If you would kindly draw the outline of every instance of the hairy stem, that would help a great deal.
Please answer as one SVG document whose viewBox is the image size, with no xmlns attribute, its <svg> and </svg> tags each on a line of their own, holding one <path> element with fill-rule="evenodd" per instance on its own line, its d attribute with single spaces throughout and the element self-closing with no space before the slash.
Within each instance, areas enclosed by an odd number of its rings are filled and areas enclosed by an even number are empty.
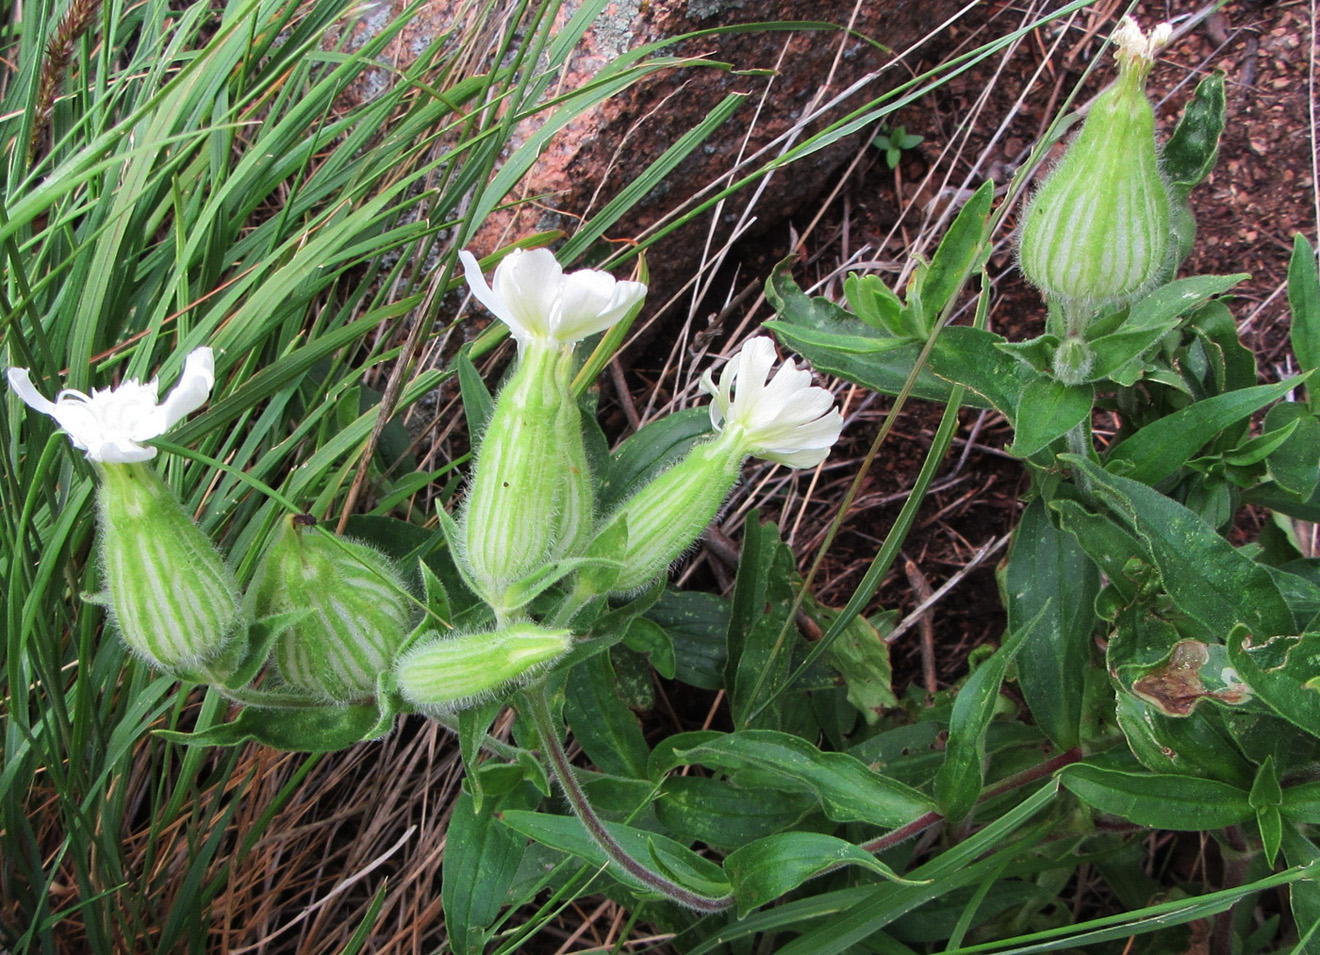
<svg viewBox="0 0 1320 955">
<path fill-rule="evenodd" d="M 681 905 L 703 913 L 714 913 L 727 908 L 732 902 L 732 895 L 713 897 L 695 892 L 653 871 L 636 860 L 615 840 L 591 806 L 575 777 L 550 710 L 543 687 L 531 687 L 522 694 L 555 777 L 563 789 L 573 811 L 589 834 L 610 860 L 643 885 Z"/>
</svg>

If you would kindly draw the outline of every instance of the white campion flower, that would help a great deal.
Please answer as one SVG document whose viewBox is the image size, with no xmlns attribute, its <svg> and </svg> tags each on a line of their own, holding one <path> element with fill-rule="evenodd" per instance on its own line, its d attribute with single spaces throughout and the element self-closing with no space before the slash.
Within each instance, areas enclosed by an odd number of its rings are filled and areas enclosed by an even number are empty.
<svg viewBox="0 0 1320 955">
<path fill-rule="evenodd" d="M 813 385 L 810 371 L 798 368 L 789 358 L 772 378 L 768 376 L 777 356 L 771 339 L 760 335 L 747 341 L 738 354 L 726 363 L 716 383 L 710 370 L 703 375 L 700 387 L 713 398 L 710 413 L 715 430 L 728 433 L 749 454 L 794 468 L 812 468 L 824 460 L 841 432 L 842 418 L 829 391 Z"/>
<path fill-rule="evenodd" d="M 459 252 L 470 291 L 486 308 L 507 325 L 521 349 L 531 342 L 568 345 L 611 327 L 644 298 L 647 288 L 643 283 L 617 280 L 606 272 L 588 269 L 565 273 L 553 254 L 547 249 L 514 250 L 496 267 L 492 286 L 487 284 L 476 258 L 466 250 Z"/>
<path fill-rule="evenodd" d="M 35 390 L 27 368 L 8 368 L 9 386 L 34 410 L 51 416 L 92 463 L 99 478 L 97 489 L 99 566 L 106 593 L 95 601 L 105 605 L 113 625 L 130 649 L 154 668 L 189 680 L 224 681 L 237 670 L 246 641 L 238 584 L 219 552 L 148 462 L 158 451 L 139 443 L 156 437 L 205 403 L 214 384 L 213 350 L 204 346 L 188 354 L 179 381 L 163 401 L 158 400 L 159 382 L 130 379 L 116 387 L 91 391 L 90 395 L 70 389 L 61 390 L 53 403 Z"/>
<path fill-rule="evenodd" d="M 130 378 L 114 388 L 92 390 L 90 395 L 71 389 L 62 389 L 52 403 L 33 387 L 28 368 L 10 367 L 6 378 L 14 392 L 32 409 L 52 417 L 67 434 L 75 447 L 86 452 L 87 459 L 99 463 L 139 463 L 155 458 L 157 450 L 139 443 L 159 436 L 206 402 L 214 383 L 214 358 L 210 347 L 200 347 L 189 354 L 177 384 L 162 402 L 158 399 L 159 385 L 156 378 L 145 384 Z"/>
<path fill-rule="evenodd" d="M 811 384 L 811 374 L 788 360 L 772 378 L 769 374 L 777 356 L 772 342 L 764 336 L 750 339 L 726 365 L 716 383 L 710 373 L 703 375 L 702 388 L 712 396 L 711 419 L 719 434 L 715 439 L 695 445 L 682 459 L 650 481 L 620 506 L 601 528 L 587 556 L 622 565 L 607 588 L 614 593 L 626 593 L 647 585 L 683 554 L 716 516 L 737 481 L 742 463 L 750 454 L 795 468 L 813 467 L 823 461 L 841 432 L 842 418 L 829 391 Z"/>
</svg>

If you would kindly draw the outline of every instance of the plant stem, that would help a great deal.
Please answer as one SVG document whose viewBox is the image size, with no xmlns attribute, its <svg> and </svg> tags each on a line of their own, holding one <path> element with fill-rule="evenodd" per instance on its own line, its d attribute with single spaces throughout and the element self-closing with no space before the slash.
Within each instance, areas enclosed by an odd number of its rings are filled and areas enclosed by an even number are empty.
<svg viewBox="0 0 1320 955">
<path fill-rule="evenodd" d="M 1079 748 L 1075 747 L 1040 764 L 1003 780 L 982 792 L 979 802 L 1046 777 L 1058 770 L 1081 759 L 1082 754 Z M 929 827 L 942 821 L 944 817 L 940 813 L 932 811 L 876 839 L 861 844 L 861 848 L 873 854 L 878 853 L 902 842 Z"/>
<path fill-rule="evenodd" d="M 573 811 L 588 833 L 610 860 L 643 885 L 681 905 L 705 913 L 721 912 L 732 903 L 732 894 L 714 897 L 695 892 L 653 871 L 633 858 L 608 831 L 603 822 L 596 814 L 576 780 L 553 718 L 542 685 L 525 690 L 522 695 L 554 774 L 563 789 Z"/>
</svg>

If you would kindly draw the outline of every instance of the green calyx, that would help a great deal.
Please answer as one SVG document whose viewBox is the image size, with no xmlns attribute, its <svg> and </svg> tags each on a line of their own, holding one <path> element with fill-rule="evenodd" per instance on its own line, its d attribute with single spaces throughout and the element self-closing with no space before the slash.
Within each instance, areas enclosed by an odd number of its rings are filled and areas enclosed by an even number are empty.
<svg viewBox="0 0 1320 955">
<path fill-rule="evenodd" d="M 546 629 L 529 623 L 519 623 L 491 632 L 441 636 L 433 632 L 423 637 L 417 646 L 403 655 L 395 667 L 396 686 L 403 698 L 422 712 L 441 715 L 462 710 L 506 693 L 547 668 L 572 648 L 571 631 Z"/>
<path fill-rule="evenodd" d="M 1150 62 L 1138 56 L 1120 57 L 1120 78 L 1095 99 L 1080 134 L 1029 203 L 1020 238 L 1020 263 L 1026 277 L 1049 299 L 1072 309 L 1118 308 L 1134 299 L 1156 282 L 1168 257 L 1170 238 L 1170 199 L 1159 169 L 1154 131 L 1154 113 L 1143 89 Z"/>
<path fill-rule="evenodd" d="M 217 549 L 184 510 L 176 496 L 148 464 L 105 463 L 96 468 L 101 479 L 98 490 L 99 556 L 111 623 L 132 650 L 156 668 L 181 676 L 202 670 L 223 679 L 232 648 L 243 630 L 238 586 Z"/>
<path fill-rule="evenodd" d="M 739 443 L 739 429 L 729 429 L 713 440 L 695 446 L 680 461 L 643 486 L 603 524 L 586 556 L 622 562 L 623 568 L 612 583 L 611 592 L 620 594 L 636 591 L 659 576 L 690 547 L 716 516 L 738 479 L 739 467 L 746 453 Z M 626 540 L 622 553 L 615 552 L 614 541 Z M 627 533 L 613 533 L 622 524 Z"/>
<path fill-rule="evenodd" d="M 593 522 L 593 491 L 581 429 L 580 412 L 571 391 L 572 351 L 530 342 L 523 350 L 517 366 L 499 394 L 479 446 L 462 521 L 464 556 L 470 577 L 484 599 L 494 607 L 503 607 L 509 586 L 536 573 L 549 562 L 571 554 L 580 547 Z"/>
<path fill-rule="evenodd" d="M 283 614 L 299 614 L 294 623 L 277 638 L 274 657 L 276 669 L 286 683 L 335 702 L 348 703 L 373 696 L 379 675 L 390 668 L 396 652 L 409 633 L 412 605 L 401 577 L 386 557 L 361 542 L 337 538 L 311 525 L 310 517 L 288 517 L 264 557 L 250 593 L 255 615 L 260 618 Z"/>
</svg>

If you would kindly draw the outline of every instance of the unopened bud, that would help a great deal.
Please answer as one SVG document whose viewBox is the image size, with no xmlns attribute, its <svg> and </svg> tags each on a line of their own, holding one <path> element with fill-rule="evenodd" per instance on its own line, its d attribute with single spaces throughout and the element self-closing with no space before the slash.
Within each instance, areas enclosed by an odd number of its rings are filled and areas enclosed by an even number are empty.
<svg viewBox="0 0 1320 955">
<path fill-rule="evenodd" d="M 1061 383 L 1067 385 L 1078 385 L 1087 381 L 1094 364 L 1094 352 L 1085 340 L 1075 337 L 1068 337 L 1061 342 L 1055 351 L 1052 362 L 1052 368 L 1055 378 Z"/>
<path fill-rule="evenodd" d="M 255 612 L 260 617 L 304 611 L 303 616 L 278 638 L 275 650 L 275 666 L 286 683 L 336 702 L 350 702 L 372 696 L 379 675 L 390 668 L 396 651 L 408 634 L 411 606 L 402 579 L 386 557 L 361 542 L 335 538 L 311 525 L 306 517 L 287 517 L 277 537 L 265 555 L 253 586 Z"/>
<path fill-rule="evenodd" d="M 572 642 L 571 631 L 544 629 L 532 624 L 515 624 L 499 631 L 488 633 L 473 633 L 444 637 L 433 634 L 400 658 L 395 668 L 397 687 L 403 698 L 423 712 L 439 714 L 463 710 L 510 690 L 546 668 L 570 649 Z"/>
<path fill-rule="evenodd" d="M 176 497 L 149 465 L 138 463 L 103 463 L 97 468 L 102 479 L 98 490 L 99 550 L 111 621 L 130 648 L 157 668 L 183 675 L 202 669 L 218 679 L 225 675 L 210 667 L 240 636 L 241 611 L 237 583 L 209 538 L 195 525 Z"/>
<path fill-rule="evenodd" d="M 1145 93 L 1145 80 L 1156 50 L 1169 38 L 1168 28 L 1158 28 L 1147 38 L 1129 18 L 1117 34 L 1119 78 L 1096 97 L 1078 137 L 1029 203 L 1021 233 L 1020 261 L 1024 274 L 1047 298 L 1069 308 L 1120 307 L 1137 297 L 1158 279 L 1167 260 L 1170 238 L 1169 194 L 1159 171 L 1154 129 L 1154 113 Z"/>
<path fill-rule="evenodd" d="M 609 519 L 587 551 L 587 556 L 617 561 L 624 565 L 613 583 L 612 593 L 627 593 L 645 586 L 667 570 L 691 545 L 716 516 L 736 482 L 744 455 L 735 432 L 727 431 L 715 439 L 695 446 L 685 457 L 638 490 Z M 614 540 L 625 539 L 624 553 L 614 552 Z M 626 535 L 613 533 L 615 526 L 626 525 Z"/>
</svg>

